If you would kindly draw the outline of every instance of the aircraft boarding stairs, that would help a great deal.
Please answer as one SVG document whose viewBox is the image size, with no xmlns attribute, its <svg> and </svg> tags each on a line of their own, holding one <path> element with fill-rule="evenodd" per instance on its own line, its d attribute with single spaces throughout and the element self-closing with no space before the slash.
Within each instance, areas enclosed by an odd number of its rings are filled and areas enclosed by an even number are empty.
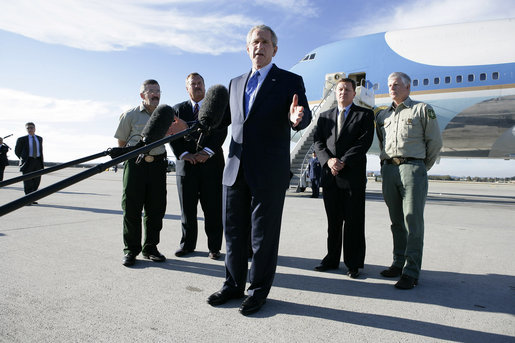
<svg viewBox="0 0 515 343">
<path fill-rule="evenodd" d="M 291 170 L 293 175 L 290 181 L 290 188 L 295 188 L 297 192 L 302 191 L 306 188 L 306 174 L 308 163 L 314 149 L 313 139 L 319 114 L 326 111 L 337 105 L 335 93 L 335 87 L 340 79 L 346 77 L 344 73 L 333 73 L 326 75 L 322 101 L 311 108 L 312 114 L 312 120 L 309 126 L 305 129 L 294 134 L 291 139 L 292 143 L 297 139 L 295 145 L 290 154 Z M 357 105 L 370 108 L 374 107 L 375 102 L 373 89 L 368 85 L 371 83 L 363 78 L 358 82 L 359 86 L 356 87 L 356 94 L 354 101 Z"/>
</svg>

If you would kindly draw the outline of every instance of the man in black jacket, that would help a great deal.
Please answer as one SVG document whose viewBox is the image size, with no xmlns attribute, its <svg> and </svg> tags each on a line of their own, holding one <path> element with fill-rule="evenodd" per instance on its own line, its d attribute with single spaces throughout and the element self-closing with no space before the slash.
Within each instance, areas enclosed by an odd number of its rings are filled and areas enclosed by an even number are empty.
<svg viewBox="0 0 515 343">
<path fill-rule="evenodd" d="M 171 142 L 172 149 L 177 159 L 176 166 L 177 185 L 182 214 L 182 236 L 179 249 L 175 253 L 179 258 L 195 251 L 198 233 L 197 208 L 199 200 L 204 214 L 204 227 L 208 240 L 209 258 L 219 260 L 223 234 L 222 213 L 222 176 L 225 162 L 222 147 L 227 134 L 227 128 L 218 130 L 216 129 L 199 141 L 197 137 L 187 137 Z M 197 73 L 190 73 L 186 79 L 186 89 L 189 95 L 190 99 L 174 106 L 176 117 L 191 123 L 198 119 L 198 113 L 205 95 L 205 88 L 204 81 L 201 75 Z"/>
<path fill-rule="evenodd" d="M 336 87 L 336 94 L 338 106 L 321 114 L 318 121 L 314 139 L 316 153 L 323 167 L 321 183 L 323 190 L 323 197 L 328 221 L 327 254 L 319 265 L 314 269 L 318 271 L 324 271 L 338 268 L 340 260 L 343 240 L 344 262 L 348 269 L 347 274 L 352 278 L 357 278 L 359 274 L 359 268 L 364 268 L 365 250 L 365 200 L 366 176 L 366 154 L 372 143 L 374 132 L 374 116 L 373 111 L 353 104 L 355 94 L 356 84 L 354 80 L 346 78 L 339 81 Z"/>
<path fill-rule="evenodd" d="M 36 128 L 34 122 L 29 122 L 25 125 L 28 132 L 28 135 L 18 138 L 15 147 L 15 155 L 21 160 L 20 167 L 21 174 L 26 174 L 38 170 L 43 169 L 44 166 L 43 161 L 43 141 L 42 137 L 35 135 Z M 24 181 L 24 189 L 25 195 L 35 191 L 39 188 L 41 177 L 39 176 Z"/>
</svg>

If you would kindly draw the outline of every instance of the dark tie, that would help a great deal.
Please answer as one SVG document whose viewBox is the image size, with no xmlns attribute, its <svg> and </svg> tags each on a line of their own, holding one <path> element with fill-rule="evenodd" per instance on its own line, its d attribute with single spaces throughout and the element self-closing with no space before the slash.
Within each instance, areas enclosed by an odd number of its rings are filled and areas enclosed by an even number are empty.
<svg viewBox="0 0 515 343">
<path fill-rule="evenodd" d="M 343 108 L 342 112 L 338 114 L 337 123 L 337 137 L 339 137 L 341 132 L 344 125 L 345 119 L 345 108 Z"/>
<path fill-rule="evenodd" d="M 198 119 L 199 107 L 198 103 L 196 103 L 193 110 L 194 119 L 196 120 Z"/>
<path fill-rule="evenodd" d="M 254 100 L 255 95 L 255 91 L 257 87 L 258 83 L 258 78 L 260 74 L 257 70 L 251 77 L 248 82 L 247 85 L 245 92 L 245 117 L 247 116 L 250 108 L 251 107 Z"/>
<path fill-rule="evenodd" d="M 37 158 L 37 148 L 35 136 L 30 136 L 32 140 L 32 156 L 33 158 Z"/>
</svg>

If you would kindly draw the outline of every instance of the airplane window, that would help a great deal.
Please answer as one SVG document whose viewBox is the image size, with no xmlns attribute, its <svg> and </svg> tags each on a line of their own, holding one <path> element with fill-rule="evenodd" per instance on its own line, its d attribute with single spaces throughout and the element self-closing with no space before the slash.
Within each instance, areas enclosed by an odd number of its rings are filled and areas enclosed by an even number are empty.
<svg viewBox="0 0 515 343">
<path fill-rule="evenodd" d="M 416 86 L 414 87 L 418 86 L 419 82 L 418 79 L 414 79 L 416 80 L 413 80 L 413 86 Z"/>
<path fill-rule="evenodd" d="M 487 73 L 481 73 L 480 75 L 480 79 L 481 81 L 485 81 L 487 77 L 486 74 Z"/>
<path fill-rule="evenodd" d="M 462 81 L 462 76 L 461 75 L 457 75 L 456 77 L 456 81 L 457 83 L 461 83 Z"/>
<path fill-rule="evenodd" d="M 302 60 L 304 61 L 309 59 L 309 55 L 306 55 Z"/>
<path fill-rule="evenodd" d="M 440 83 L 440 78 L 439 77 L 435 77 L 434 80 L 434 84 L 436 85 Z"/>
<path fill-rule="evenodd" d="M 493 72 L 492 75 L 492 79 L 496 80 L 499 79 L 499 73 L 497 72 Z"/>
<path fill-rule="evenodd" d="M 428 85 L 429 84 L 429 80 L 426 78 L 427 79 L 423 79 L 423 85 Z"/>
<path fill-rule="evenodd" d="M 472 74 L 468 74 L 468 81 L 470 82 L 474 81 L 474 75 Z"/>
<path fill-rule="evenodd" d="M 314 53 L 310 55 L 309 58 L 311 60 L 313 60 L 315 57 L 316 53 Z"/>
<path fill-rule="evenodd" d="M 445 83 L 447 84 L 451 82 L 451 77 L 450 76 L 446 76 L 445 79 Z"/>
</svg>

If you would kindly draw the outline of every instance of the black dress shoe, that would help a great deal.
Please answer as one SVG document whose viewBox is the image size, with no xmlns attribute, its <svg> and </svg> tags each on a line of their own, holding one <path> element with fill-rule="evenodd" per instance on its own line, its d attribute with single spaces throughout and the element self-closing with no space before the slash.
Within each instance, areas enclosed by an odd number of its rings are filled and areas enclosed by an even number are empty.
<svg viewBox="0 0 515 343">
<path fill-rule="evenodd" d="M 319 271 L 322 272 L 334 269 L 338 269 L 338 267 L 333 267 L 323 264 L 321 264 L 315 267 L 314 268 L 315 271 Z"/>
<path fill-rule="evenodd" d="M 243 315 L 250 315 L 250 314 L 258 312 L 263 305 L 265 304 L 266 300 L 267 299 L 257 299 L 256 297 L 252 296 L 248 296 L 242 303 L 242 304 L 239 309 L 239 312 Z"/>
<path fill-rule="evenodd" d="M 389 268 L 382 271 L 380 273 L 382 276 L 391 278 L 400 276 L 402 273 L 402 268 L 401 268 L 394 266 L 390 266 Z"/>
<path fill-rule="evenodd" d="M 221 255 L 219 251 L 215 251 L 217 252 L 209 252 L 208 256 L 210 259 L 217 260 L 219 259 Z"/>
<path fill-rule="evenodd" d="M 358 268 L 350 268 L 347 273 L 347 275 L 351 278 L 356 279 L 360 275 L 359 270 Z"/>
<path fill-rule="evenodd" d="M 144 253 L 143 256 L 146 259 L 148 259 L 155 262 L 164 262 L 166 259 L 166 257 L 156 250 L 156 251 L 157 252 L 148 254 Z"/>
<path fill-rule="evenodd" d="M 418 280 L 412 277 L 403 274 L 400 279 L 395 285 L 396 288 L 401 289 L 411 289 L 418 284 Z"/>
<path fill-rule="evenodd" d="M 136 258 L 134 254 L 132 253 L 128 253 L 123 256 L 122 264 L 125 266 L 131 266 L 135 264 Z"/>
<path fill-rule="evenodd" d="M 175 256 L 180 257 L 184 256 L 194 251 L 192 250 L 187 249 L 183 248 L 180 248 L 175 251 Z"/>
<path fill-rule="evenodd" d="M 238 299 L 243 297 L 245 293 L 241 292 L 234 292 L 226 290 L 219 290 L 208 297 L 207 302 L 209 304 L 212 306 L 216 306 L 221 305 L 232 299 Z"/>
</svg>

